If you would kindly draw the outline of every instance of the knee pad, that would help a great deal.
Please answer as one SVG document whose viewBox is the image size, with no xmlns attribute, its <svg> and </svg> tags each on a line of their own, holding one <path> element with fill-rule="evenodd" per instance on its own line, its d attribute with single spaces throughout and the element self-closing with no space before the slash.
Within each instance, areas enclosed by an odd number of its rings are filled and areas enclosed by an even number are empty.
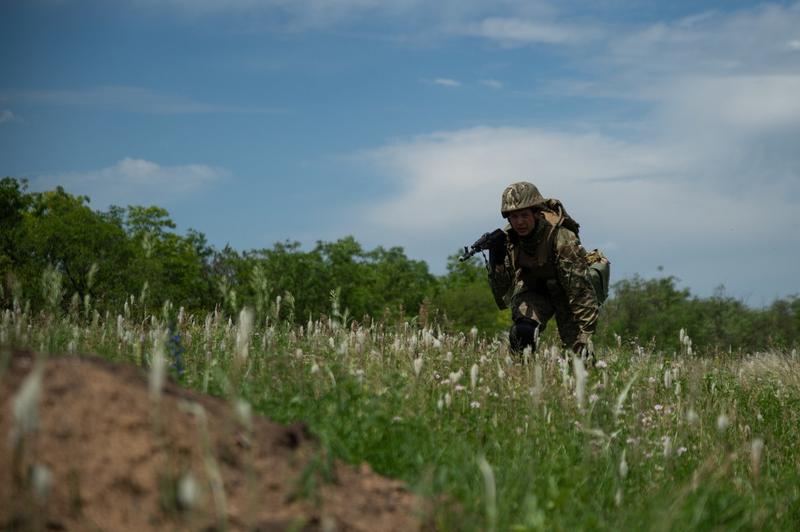
<svg viewBox="0 0 800 532">
<path fill-rule="evenodd" d="M 532 351 L 536 351 L 538 337 L 537 332 L 539 326 L 538 322 L 525 318 L 516 321 L 511 328 L 509 334 L 510 347 L 513 352 L 521 354 L 526 347 L 530 347 Z"/>
</svg>

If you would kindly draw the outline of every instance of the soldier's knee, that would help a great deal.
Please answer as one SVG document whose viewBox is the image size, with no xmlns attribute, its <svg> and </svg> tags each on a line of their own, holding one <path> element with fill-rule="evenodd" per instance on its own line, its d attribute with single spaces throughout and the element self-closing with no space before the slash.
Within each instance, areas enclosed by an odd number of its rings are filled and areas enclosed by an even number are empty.
<svg viewBox="0 0 800 532">
<path fill-rule="evenodd" d="M 516 320 L 509 332 L 509 338 L 511 350 L 516 353 L 522 353 L 526 347 L 530 347 L 532 351 L 536 350 L 538 338 L 538 333 L 539 323 L 533 320 L 526 318 Z"/>
</svg>

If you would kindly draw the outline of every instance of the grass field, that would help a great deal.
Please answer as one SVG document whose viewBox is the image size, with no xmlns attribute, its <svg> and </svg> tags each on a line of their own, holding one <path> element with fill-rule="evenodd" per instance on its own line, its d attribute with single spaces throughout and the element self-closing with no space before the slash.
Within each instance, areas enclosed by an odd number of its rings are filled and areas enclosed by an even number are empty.
<svg viewBox="0 0 800 532">
<path fill-rule="evenodd" d="M 338 314 L 299 326 L 269 319 L 255 322 L 247 311 L 231 319 L 218 313 L 192 317 L 165 307 L 151 315 L 132 302 L 117 315 L 101 315 L 75 304 L 72 313 L 29 316 L 21 308 L 3 310 L 0 344 L 29 347 L 44 353 L 93 353 L 114 360 L 143 365 L 157 379 L 161 363 L 183 386 L 248 402 L 254 410 L 279 422 L 306 420 L 327 454 L 355 464 L 366 461 L 381 474 L 403 479 L 419 494 L 434 503 L 433 522 L 443 530 L 795 530 L 800 520 L 800 361 L 796 352 L 706 354 L 691 347 L 691 324 L 681 333 L 683 349 L 676 353 L 645 349 L 622 337 L 614 347 L 597 346 L 597 367 L 586 367 L 553 345 L 545 345 L 533 356 L 511 358 L 502 339 L 484 339 L 479 332 L 453 335 L 412 323 L 345 324 Z"/>
</svg>

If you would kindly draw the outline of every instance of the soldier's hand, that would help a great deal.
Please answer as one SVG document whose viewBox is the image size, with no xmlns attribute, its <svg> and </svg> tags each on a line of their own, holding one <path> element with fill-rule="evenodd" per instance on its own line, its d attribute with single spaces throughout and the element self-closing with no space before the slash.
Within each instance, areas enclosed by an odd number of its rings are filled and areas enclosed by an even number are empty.
<svg viewBox="0 0 800 532">
<path fill-rule="evenodd" d="M 505 263 L 505 258 L 507 254 L 507 250 L 505 242 L 499 242 L 492 245 L 489 249 L 489 261 L 490 265 L 494 266 L 501 265 Z"/>
</svg>

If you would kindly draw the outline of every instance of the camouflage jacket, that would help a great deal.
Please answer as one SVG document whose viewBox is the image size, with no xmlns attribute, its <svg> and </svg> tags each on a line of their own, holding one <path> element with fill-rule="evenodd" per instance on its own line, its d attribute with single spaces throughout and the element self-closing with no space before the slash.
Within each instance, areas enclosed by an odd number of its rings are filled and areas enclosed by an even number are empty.
<svg viewBox="0 0 800 532">
<path fill-rule="evenodd" d="M 589 278 L 587 253 L 581 244 L 577 234 L 577 223 L 573 227 L 576 232 L 562 225 L 563 215 L 545 211 L 537 214 L 536 226 L 524 249 L 520 238 L 509 224 L 505 229 L 507 236 L 507 252 L 503 264 L 494 268 L 489 275 L 489 281 L 497 306 L 502 309 L 514 304 L 517 298 L 530 290 L 554 297 L 563 298 L 573 321 L 582 335 L 591 335 L 595 329 L 599 310 L 599 306 L 594 288 Z"/>
</svg>

